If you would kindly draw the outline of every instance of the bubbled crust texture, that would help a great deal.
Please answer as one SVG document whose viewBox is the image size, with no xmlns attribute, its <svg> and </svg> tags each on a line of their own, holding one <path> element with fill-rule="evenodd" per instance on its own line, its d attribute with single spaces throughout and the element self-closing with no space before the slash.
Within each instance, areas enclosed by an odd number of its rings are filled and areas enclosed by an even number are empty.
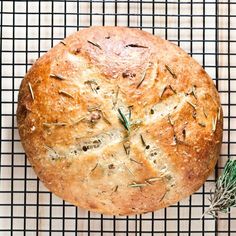
<svg viewBox="0 0 236 236">
<path fill-rule="evenodd" d="M 20 88 L 17 115 L 20 137 L 28 158 L 38 176 L 52 192 L 69 202 L 92 211 L 116 215 L 127 215 L 153 211 L 170 205 L 198 190 L 212 171 L 219 155 L 222 137 L 222 112 L 218 93 L 211 79 L 197 62 L 174 44 L 142 31 L 120 27 L 92 27 L 72 34 L 36 61 L 23 80 Z M 129 123 L 128 131 L 122 123 L 118 108 Z"/>
</svg>

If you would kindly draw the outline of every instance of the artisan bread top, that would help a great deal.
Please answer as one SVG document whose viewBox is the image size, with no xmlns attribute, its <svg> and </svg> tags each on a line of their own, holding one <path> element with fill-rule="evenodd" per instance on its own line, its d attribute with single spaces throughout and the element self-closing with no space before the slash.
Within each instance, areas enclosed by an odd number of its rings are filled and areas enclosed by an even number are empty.
<svg viewBox="0 0 236 236">
<path fill-rule="evenodd" d="M 127 215 L 153 211 L 170 205 L 189 195 L 198 189 L 213 170 L 219 155 L 222 137 L 222 111 L 218 94 L 212 80 L 198 63 L 176 45 L 141 30 L 118 27 L 92 27 L 72 34 L 36 61 L 23 80 L 20 88 L 17 115 L 20 137 L 27 156 L 36 173 L 48 189 L 72 204 L 97 212 L 116 215 Z"/>
</svg>

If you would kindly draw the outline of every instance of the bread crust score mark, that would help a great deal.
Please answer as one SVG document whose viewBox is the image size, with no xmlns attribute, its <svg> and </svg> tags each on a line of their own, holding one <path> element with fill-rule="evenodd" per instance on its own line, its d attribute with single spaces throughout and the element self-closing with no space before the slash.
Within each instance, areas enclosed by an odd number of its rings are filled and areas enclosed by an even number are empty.
<svg viewBox="0 0 236 236">
<path fill-rule="evenodd" d="M 20 137 L 27 156 L 36 173 L 48 189 L 72 204 L 97 212 L 115 215 L 128 215 L 149 212 L 166 207 L 190 195 L 200 187 L 213 170 L 219 154 L 222 140 L 223 116 L 218 93 L 211 79 L 198 63 L 177 46 L 143 31 L 121 27 L 92 27 L 75 33 L 65 39 L 36 61 L 23 80 L 20 89 L 18 101 L 17 118 Z"/>
</svg>

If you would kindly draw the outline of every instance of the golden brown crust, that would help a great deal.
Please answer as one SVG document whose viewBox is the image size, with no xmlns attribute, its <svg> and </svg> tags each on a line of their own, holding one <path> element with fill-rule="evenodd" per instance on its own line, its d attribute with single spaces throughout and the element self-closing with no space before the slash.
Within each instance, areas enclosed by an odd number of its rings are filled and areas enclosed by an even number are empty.
<svg viewBox="0 0 236 236">
<path fill-rule="evenodd" d="M 191 194 L 201 186 L 212 171 L 219 155 L 221 145 L 223 120 L 219 97 L 213 82 L 200 65 L 177 46 L 143 31 L 121 27 L 92 27 L 72 34 L 36 61 L 25 77 L 20 87 L 17 117 L 20 137 L 27 156 L 38 176 L 52 192 L 75 205 L 102 213 L 117 215 L 127 215 L 153 211 L 170 205 Z M 125 118 L 128 123 L 123 124 Z"/>
</svg>

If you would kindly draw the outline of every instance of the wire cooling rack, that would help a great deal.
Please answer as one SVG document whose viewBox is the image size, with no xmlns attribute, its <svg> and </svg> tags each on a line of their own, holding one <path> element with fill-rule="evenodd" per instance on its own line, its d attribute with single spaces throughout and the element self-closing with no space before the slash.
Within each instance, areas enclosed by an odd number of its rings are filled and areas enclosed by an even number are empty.
<svg viewBox="0 0 236 236">
<path fill-rule="evenodd" d="M 207 216 L 201 220 L 199 219 L 209 203 L 208 198 L 216 178 L 221 172 L 226 160 L 236 155 L 236 43 L 236 1 L 191 0 L 175 1 L 157 1 L 145 0 L 141 1 L 109 0 L 103 1 L 99 0 L 89 1 L 16 1 L 0 1 L 1 13 L 1 29 L 0 33 L 1 41 L 1 149 L 0 170 L 0 236 L 17 235 L 67 235 L 158 235 L 179 235 L 236 236 L 236 211 L 223 215 L 216 221 Z M 21 80 L 34 61 L 62 39 L 71 33 L 91 25 L 119 25 L 139 28 L 167 39 L 179 45 L 197 60 L 206 70 L 214 80 L 220 94 L 224 112 L 224 136 L 221 157 L 215 171 L 209 178 L 203 187 L 190 197 L 168 208 L 152 213 L 127 217 L 115 217 L 91 213 L 66 203 L 49 192 L 37 178 L 27 161 L 18 136 L 15 113 L 17 104 L 18 91 Z"/>
</svg>

